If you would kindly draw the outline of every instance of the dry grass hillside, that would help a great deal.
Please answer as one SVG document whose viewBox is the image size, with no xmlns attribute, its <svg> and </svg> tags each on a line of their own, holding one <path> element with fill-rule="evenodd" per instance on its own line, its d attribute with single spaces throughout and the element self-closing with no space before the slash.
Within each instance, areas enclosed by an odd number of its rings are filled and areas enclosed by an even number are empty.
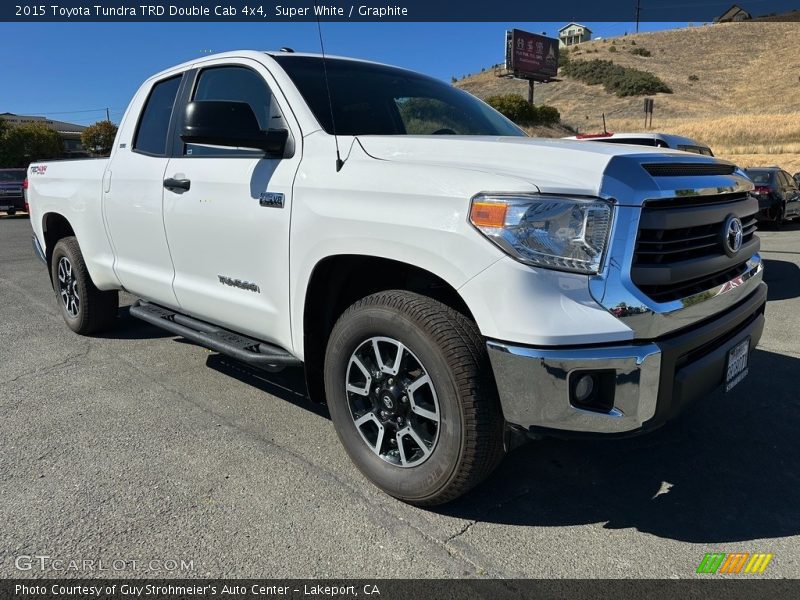
<svg viewBox="0 0 800 600">
<path fill-rule="evenodd" d="M 800 38 L 800 22 L 752 22 L 702 26 L 598 40 L 579 45 L 570 52 L 570 60 L 602 59 L 651 72 L 667 83 L 674 93 L 655 95 L 654 130 L 687 135 L 708 143 L 716 153 L 741 165 L 778 164 L 793 173 L 800 170 L 800 52 L 796 41 Z M 580 131 L 601 131 L 604 112 L 609 131 L 636 131 L 644 128 L 643 97 L 618 97 L 605 91 L 601 86 L 590 86 L 568 78 L 558 82 L 536 85 L 535 103 L 554 105 L 561 113 L 563 123 Z M 517 93 L 527 96 L 527 82 L 495 77 L 492 69 L 458 80 L 456 85 L 480 97 L 496 94 Z M 643 47 L 652 54 L 648 57 L 632 55 L 630 50 Z M 613 44 L 617 52 L 608 50 Z"/>
</svg>

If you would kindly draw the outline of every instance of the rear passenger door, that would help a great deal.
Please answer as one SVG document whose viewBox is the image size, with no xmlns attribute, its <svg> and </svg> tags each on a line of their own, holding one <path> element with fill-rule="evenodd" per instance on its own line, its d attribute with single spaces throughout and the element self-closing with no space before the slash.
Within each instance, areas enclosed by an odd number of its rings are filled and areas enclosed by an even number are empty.
<svg viewBox="0 0 800 600">
<path fill-rule="evenodd" d="M 124 123 L 122 132 L 103 180 L 103 207 L 106 223 L 115 253 L 114 270 L 125 289 L 138 296 L 172 307 L 177 307 L 177 300 L 172 288 L 174 272 L 165 234 L 162 214 L 163 180 L 168 161 L 168 146 L 173 118 L 173 113 L 183 76 L 179 73 L 157 81 L 133 100 L 128 117 L 138 115 L 138 121 L 132 127 Z"/>
<path fill-rule="evenodd" d="M 300 159 L 300 148 L 289 151 L 279 158 L 265 156 L 263 151 L 240 148 L 226 148 L 184 143 L 179 139 L 180 123 L 174 137 L 173 157 L 168 164 L 165 177 L 190 181 L 189 190 L 169 190 L 165 191 L 164 222 L 175 268 L 174 290 L 183 310 L 192 315 L 287 348 L 291 347 L 289 315 L 289 231 L 293 183 Z M 249 103 L 262 129 L 288 129 L 290 134 L 289 148 L 300 141 L 299 129 L 271 74 L 260 63 L 246 59 L 234 60 L 227 59 L 223 62 L 210 62 L 193 72 L 185 94 L 185 102 L 223 100 Z"/>
</svg>

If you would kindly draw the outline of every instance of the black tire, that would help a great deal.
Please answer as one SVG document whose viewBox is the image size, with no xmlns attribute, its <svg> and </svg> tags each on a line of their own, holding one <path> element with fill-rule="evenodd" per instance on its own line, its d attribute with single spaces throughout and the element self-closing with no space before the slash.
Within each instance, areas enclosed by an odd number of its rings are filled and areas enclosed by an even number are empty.
<svg viewBox="0 0 800 600">
<path fill-rule="evenodd" d="M 12 209 L 10 210 L 8 210 L 7 213 L 8 216 L 15 216 L 16 212 L 16 210 Z"/>
<path fill-rule="evenodd" d="M 785 206 L 780 206 L 782 207 L 777 208 L 774 222 L 774 226 L 776 230 L 782 229 L 785 224 L 786 219 L 785 214 Z"/>
<path fill-rule="evenodd" d="M 100 291 L 93 283 L 86 267 L 76 237 L 70 236 L 61 239 L 54 247 L 51 263 L 51 277 L 54 290 L 66 324 L 75 332 L 84 335 L 89 335 L 99 333 L 112 327 L 116 320 L 118 308 L 118 294 L 117 290 L 107 291 Z M 68 277 L 63 270 L 68 264 L 70 268 Z M 62 273 L 58 272 L 62 266 Z"/>
<path fill-rule="evenodd" d="M 474 322 L 444 304 L 416 293 L 393 290 L 374 294 L 358 301 L 347 309 L 336 322 L 327 345 L 324 374 L 327 401 L 338 436 L 352 460 L 367 478 L 387 493 L 410 504 L 429 506 L 448 502 L 463 494 L 486 478 L 503 458 L 503 418 L 484 341 Z M 346 389 L 350 358 L 372 338 L 382 336 L 400 342 L 430 377 L 438 405 L 437 437 L 423 462 L 415 466 L 402 466 L 389 462 L 368 445 L 355 423 L 356 418 L 351 410 L 351 395 Z M 408 411 L 407 422 L 418 418 Z M 394 447 L 398 440 L 388 440 Z"/>
</svg>

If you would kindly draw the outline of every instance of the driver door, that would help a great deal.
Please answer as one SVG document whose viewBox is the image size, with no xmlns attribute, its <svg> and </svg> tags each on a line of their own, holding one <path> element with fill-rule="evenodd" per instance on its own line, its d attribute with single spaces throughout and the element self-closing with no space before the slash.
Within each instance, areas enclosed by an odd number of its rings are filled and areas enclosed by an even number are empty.
<svg viewBox="0 0 800 600">
<path fill-rule="evenodd" d="M 164 198 L 164 223 L 175 271 L 173 290 L 183 310 L 194 316 L 287 348 L 291 347 L 289 315 L 289 236 L 293 180 L 299 164 L 300 152 L 292 150 L 292 139 L 300 139 L 296 122 L 288 123 L 283 115 L 291 114 L 280 105 L 284 100 L 275 96 L 276 86 L 268 71 L 255 61 L 242 60 L 208 64 L 195 72 L 187 101 L 225 100 L 249 103 L 258 120 L 260 128 L 288 129 L 290 133 L 289 151 L 282 157 L 266 157 L 263 151 L 183 143 L 179 138 L 181 121 L 176 129 L 175 147 L 165 171 L 165 178 L 185 182 L 188 189 L 166 188 Z"/>
</svg>

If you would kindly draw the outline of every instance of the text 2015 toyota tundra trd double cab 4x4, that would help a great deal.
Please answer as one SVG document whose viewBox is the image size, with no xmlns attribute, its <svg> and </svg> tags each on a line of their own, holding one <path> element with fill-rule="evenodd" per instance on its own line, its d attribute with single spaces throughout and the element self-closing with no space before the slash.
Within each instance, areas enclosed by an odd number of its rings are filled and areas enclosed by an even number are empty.
<svg viewBox="0 0 800 600">
<path fill-rule="evenodd" d="M 90 334 L 114 324 L 120 288 L 140 298 L 131 314 L 217 351 L 266 368 L 304 364 L 311 398 L 326 402 L 343 445 L 362 473 L 391 495 L 423 506 L 452 500 L 489 474 L 517 434 L 628 434 L 655 428 L 690 402 L 721 386 L 730 389 L 747 374 L 749 354 L 762 335 L 766 294 L 754 217 L 758 209 L 749 180 L 734 165 L 717 159 L 670 150 L 531 139 L 507 119 L 473 97 L 438 80 L 394 67 L 347 59 L 250 51 L 221 54 L 176 66 L 145 81 L 126 111 L 110 158 L 32 164 L 29 170 L 29 199 L 35 247 L 47 265 L 67 324 L 77 333 Z"/>
</svg>

